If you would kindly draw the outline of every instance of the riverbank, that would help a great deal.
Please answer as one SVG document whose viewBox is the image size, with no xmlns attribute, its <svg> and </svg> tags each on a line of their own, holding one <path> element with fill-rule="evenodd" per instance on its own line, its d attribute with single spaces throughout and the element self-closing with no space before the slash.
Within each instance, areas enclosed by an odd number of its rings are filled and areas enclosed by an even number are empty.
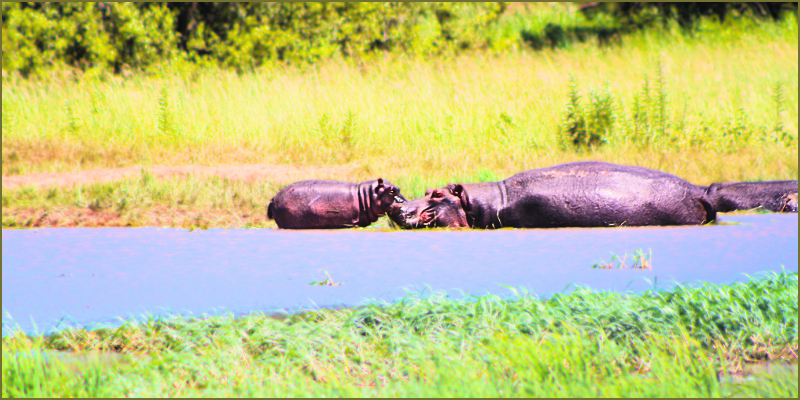
<svg viewBox="0 0 800 400">
<path fill-rule="evenodd" d="M 212 167 L 195 165 L 134 167 L 55 173 L 40 173 L 3 177 L 2 210 L 2 228 L 81 227 L 125 227 L 148 226 L 194 228 L 225 228 L 276 227 L 275 222 L 266 218 L 266 204 L 283 187 L 293 182 L 308 179 L 329 179 L 356 182 L 382 177 L 398 185 L 407 198 L 412 199 L 423 195 L 427 188 L 440 187 L 452 182 L 465 183 L 501 180 L 517 171 L 497 173 L 484 169 L 477 169 L 468 174 L 453 174 L 449 179 L 439 176 L 413 175 L 406 169 L 376 173 L 356 163 L 346 165 L 295 167 L 284 165 L 232 165 Z M 384 217 L 371 227 L 388 227 L 388 221 Z M 709 184 L 713 182 L 695 175 L 698 184 Z"/>
</svg>

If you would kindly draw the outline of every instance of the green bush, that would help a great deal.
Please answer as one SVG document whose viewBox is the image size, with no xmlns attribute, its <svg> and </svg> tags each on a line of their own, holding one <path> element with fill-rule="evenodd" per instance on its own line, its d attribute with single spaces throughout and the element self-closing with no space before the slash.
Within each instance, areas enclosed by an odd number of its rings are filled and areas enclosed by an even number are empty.
<svg viewBox="0 0 800 400">
<path fill-rule="evenodd" d="M 507 3 L 408 3 L 404 2 L 338 3 L 288 2 L 252 3 L 197 2 L 139 3 L 96 2 L 92 3 L 20 3 L 2 3 L 2 74 L 17 73 L 24 77 L 42 75 L 66 67 L 96 75 L 106 72 L 125 74 L 133 70 L 160 70 L 161 65 L 177 61 L 242 70 L 274 64 L 310 64 L 333 57 L 344 57 L 360 63 L 385 52 L 399 52 L 419 56 L 450 54 L 472 49 L 509 50 L 523 43 L 535 49 L 567 47 L 573 43 L 594 40 L 601 46 L 622 43 L 621 36 L 653 25 L 656 20 L 677 22 L 687 33 L 695 30 L 701 17 L 723 20 L 725 15 L 780 18 L 783 11 L 797 8 L 790 3 L 708 3 L 685 3 L 589 3 L 580 7 L 581 14 L 562 6 L 560 12 L 548 6 L 537 6 L 535 12 L 525 3 L 526 13 L 505 13 Z M 179 67 L 192 66 L 184 62 Z"/>
<path fill-rule="evenodd" d="M 580 93 L 574 76 L 570 75 L 570 89 L 568 95 L 568 103 L 566 109 L 566 115 L 561 139 L 562 148 L 570 147 L 577 151 L 590 150 L 595 149 L 607 143 L 609 135 L 612 133 L 615 116 L 613 109 L 613 98 L 607 87 L 600 95 L 595 90 L 590 91 L 590 103 L 588 109 L 584 109 L 580 102 Z"/>
<path fill-rule="evenodd" d="M 212 63 L 236 69 L 251 68 L 276 62 L 304 64 L 339 55 L 359 60 L 384 51 L 398 50 L 414 54 L 428 55 L 488 46 L 487 28 L 504 10 L 502 3 L 132 3 L 2 3 L 3 73 L 18 71 L 22 76 L 39 75 L 59 67 L 67 66 L 81 70 L 112 71 L 118 74 L 130 69 L 145 69 L 160 62 L 178 59 L 201 63 Z"/>
<path fill-rule="evenodd" d="M 117 73 L 127 68 L 144 68 L 160 60 L 174 57 L 177 53 L 176 36 L 172 31 L 173 13 L 163 4 L 144 5 L 131 3 L 2 3 L 2 26 L 3 46 L 2 67 L 4 72 L 17 71 L 23 75 L 41 74 L 58 67 L 69 66 L 83 70 L 93 69 L 112 70 Z"/>
</svg>

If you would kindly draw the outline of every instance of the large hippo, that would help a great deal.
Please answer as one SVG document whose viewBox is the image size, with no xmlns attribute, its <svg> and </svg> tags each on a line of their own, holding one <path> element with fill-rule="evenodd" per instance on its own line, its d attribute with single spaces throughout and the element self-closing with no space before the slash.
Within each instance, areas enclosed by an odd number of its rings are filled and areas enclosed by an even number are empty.
<svg viewBox="0 0 800 400">
<path fill-rule="evenodd" d="M 393 204 L 387 212 L 391 220 L 403 228 L 438 227 L 459 227 L 490 228 L 513 227 L 520 228 L 670 225 L 699 225 L 715 220 L 716 212 L 706 197 L 705 187 L 697 186 L 671 174 L 636 166 L 619 165 L 603 162 L 575 162 L 551 167 L 524 171 L 502 181 L 470 184 L 451 184 L 446 187 L 428 191 L 424 197 L 401 204 Z"/>
<path fill-rule="evenodd" d="M 798 212 L 798 180 L 786 180 L 784 181 L 742 182 L 733 182 L 715 183 L 709 186 L 705 193 L 717 212 L 724 212 L 753 209 L 759 207 L 775 212 Z"/>
<path fill-rule="evenodd" d="M 268 206 L 267 217 L 275 220 L 279 228 L 288 229 L 320 229 L 343 228 L 358 226 L 364 227 L 369 225 L 385 214 L 388 207 L 398 201 L 405 201 L 398 188 L 381 178 L 374 180 L 358 183 L 324 180 L 309 180 L 293 183 L 284 188 L 272 198 Z"/>
</svg>

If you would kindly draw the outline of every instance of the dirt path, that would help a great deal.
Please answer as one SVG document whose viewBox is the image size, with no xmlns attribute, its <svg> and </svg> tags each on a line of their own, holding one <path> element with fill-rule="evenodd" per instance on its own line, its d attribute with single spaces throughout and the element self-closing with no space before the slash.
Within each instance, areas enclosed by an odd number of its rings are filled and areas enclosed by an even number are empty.
<svg viewBox="0 0 800 400">
<path fill-rule="evenodd" d="M 199 176 L 217 176 L 225 178 L 250 182 L 261 180 L 267 180 L 285 182 L 290 182 L 307 179 L 344 179 L 359 169 L 359 166 L 308 166 L 298 167 L 285 165 L 258 164 L 250 165 L 206 166 L 190 165 L 176 166 L 156 165 L 144 167 L 156 178 L 165 178 L 177 176 L 182 177 L 192 174 Z M 140 175 L 143 167 L 139 166 L 111 169 L 99 169 L 83 171 L 56 173 L 35 173 L 2 177 L 2 190 L 10 190 L 22 186 L 36 186 L 40 187 L 57 186 L 72 186 L 78 184 L 113 181 Z"/>
</svg>

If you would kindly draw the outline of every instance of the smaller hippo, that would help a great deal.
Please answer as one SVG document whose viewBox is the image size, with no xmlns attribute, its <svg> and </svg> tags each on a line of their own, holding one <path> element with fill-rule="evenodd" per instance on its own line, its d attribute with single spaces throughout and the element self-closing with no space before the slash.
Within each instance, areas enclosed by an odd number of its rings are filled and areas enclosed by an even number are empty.
<svg viewBox="0 0 800 400">
<path fill-rule="evenodd" d="M 289 185 L 276 194 L 268 204 L 267 217 L 275 220 L 279 228 L 286 229 L 332 229 L 358 226 L 365 227 L 376 221 L 395 201 L 402 202 L 406 200 L 400 193 L 400 189 L 379 177 L 378 179 L 358 183 L 324 180 L 309 180 L 297 182 Z"/>
<path fill-rule="evenodd" d="M 759 207 L 775 212 L 798 212 L 797 198 L 798 194 L 798 180 L 786 180 L 784 181 L 740 182 L 733 182 L 713 183 L 706 190 L 707 197 L 718 212 L 724 212 L 753 209 Z"/>
</svg>

